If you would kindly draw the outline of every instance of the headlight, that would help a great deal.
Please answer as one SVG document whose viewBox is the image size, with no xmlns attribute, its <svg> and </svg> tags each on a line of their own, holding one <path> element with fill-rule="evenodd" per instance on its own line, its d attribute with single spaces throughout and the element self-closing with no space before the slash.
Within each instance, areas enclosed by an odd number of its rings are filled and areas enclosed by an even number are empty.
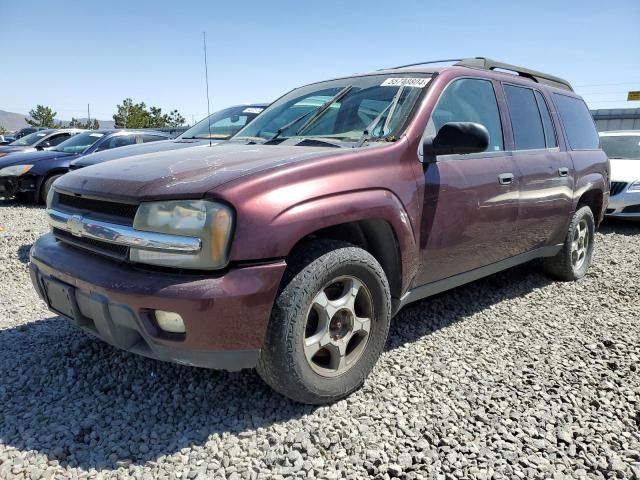
<svg viewBox="0 0 640 480">
<path fill-rule="evenodd" d="M 173 201 L 142 203 L 138 209 L 135 217 L 133 227 L 138 230 L 196 237 L 200 238 L 202 245 L 201 250 L 196 254 L 174 253 L 146 250 L 134 248 L 130 248 L 130 260 L 142 263 L 180 268 L 199 269 L 215 269 L 227 266 L 230 240 L 233 224 L 233 214 L 230 208 L 225 205 L 205 200 L 179 200 Z"/>
<path fill-rule="evenodd" d="M 0 176 L 20 176 L 26 173 L 33 168 L 33 165 L 15 165 L 0 169 Z"/>
<path fill-rule="evenodd" d="M 627 191 L 632 192 L 640 192 L 640 180 L 638 180 L 634 182 L 628 187 Z"/>
</svg>

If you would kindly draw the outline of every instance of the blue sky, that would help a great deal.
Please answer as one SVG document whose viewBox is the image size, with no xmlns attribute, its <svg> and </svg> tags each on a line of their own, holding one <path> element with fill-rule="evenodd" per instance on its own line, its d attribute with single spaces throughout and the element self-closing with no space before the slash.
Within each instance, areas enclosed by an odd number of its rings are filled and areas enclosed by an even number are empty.
<svg viewBox="0 0 640 480">
<path fill-rule="evenodd" d="M 213 1 L 167 1 L 59 2 L 22 0 L 2 3 L 0 37 L 3 53 L 0 62 L 0 109 L 25 114 L 38 103 L 52 106 L 63 120 L 86 115 L 86 104 L 91 103 L 92 116 L 110 120 L 116 105 L 126 97 L 168 110 L 176 108 L 190 121 L 206 115 L 202 42 L 202 32 L 207 31 L 212 111 L 234 104 L 271 100 L 292 88 L 313 81 L 422 60 L 476 56 L 486 56 L 555 74 L 570 80 L 593 108 L 640 107 L 640 102 L 626 102 L 627 90 L 640 90 L 640 0 L 514 0 L 400 1 L 356 0 L 223 2 Z"/>
</svg>

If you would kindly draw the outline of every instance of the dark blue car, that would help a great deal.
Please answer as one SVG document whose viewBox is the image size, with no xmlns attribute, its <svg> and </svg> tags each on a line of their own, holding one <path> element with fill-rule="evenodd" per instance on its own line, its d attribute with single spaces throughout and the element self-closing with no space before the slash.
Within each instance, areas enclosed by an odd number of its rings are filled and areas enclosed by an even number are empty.
<svg viewBox="0 0 640 480">
<path fill-rule="evenodd" d="M 118 129 L 119 130 L 101 130 L 87 131 L 74 136 L 61 143 L 51 150 L 20 153 L 14 153 L 0 159 L 0 197 L 8 198 L 13 196 L 36 201 L 44 201 L 53 182 L 69 170 L 69 164 L 74 160 L 91 153 L 115 148 L 130 145 L 169 139 L 170 135 L 162 132 Z"/>
</svg>

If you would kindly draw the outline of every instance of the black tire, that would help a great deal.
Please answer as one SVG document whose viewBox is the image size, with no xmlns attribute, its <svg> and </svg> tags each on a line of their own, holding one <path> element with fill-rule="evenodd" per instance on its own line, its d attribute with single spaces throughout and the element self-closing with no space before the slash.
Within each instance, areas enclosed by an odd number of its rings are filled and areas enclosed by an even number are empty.
<svg viewBox="0 0 640 480">
<path fill-rule="evenodd" d="M 46 178 L 42 185 L 40 192 L 40 200 L 42 203 L 46 203 L 47 196 L 50 190 L 53 183 L 64 174 L 55 174 Z"/>
<path fill-rule="evenodd" d="M 14 195 L 14 200 L 20 203 L 33 203 L 34 201 L 35 194 L 32 192 L 19 192 Z"/>
<path fill-rule="evenodd" d="M 385 346 L 391 317 L 391 300 L 389 284 L 382 268 L 373 256 L 364 250 L 345 242 L 330 240 L 318 240 L 302 246 L 290 257 L 278 296 L 273 308 L 264 344 L 257 366 L 257 370 L 262 379 L 277 392 L 298 402 L 309 404 L 320 404 L 332 402 L 347 396 L 361 386 L 377 361 Z M 358 356 L 344 373 L 329 378 L 316 372 L 305 355 L 304 343 L 307 334 L 307 319 L 313 301 L 322 290 L 336 278 L 346 277 L 355 279 L 363 285 L 372 306 L 370 328 L 367 340 Z"/>
<path fill-rule="evenodd" d="M 588 206 L 579 206 L 570 223 L 565 241 L 561 250 L 556 256 L 543 259 L 543 268 L 548 275 L 556 279 L 564 281 L 575 281 L 585 276 L 591 263 L 593 252 L 595 233 L 595 222 L 593 214 L 591 210 Z M 577 266 L 574 261 L 574 252 L 572 246 L 579 225 L 584 224 L 581 222 L 585 222 L 587 227 L 586 238 L 588 243 L 585 249 L 584 260 Z"/>
</svg>

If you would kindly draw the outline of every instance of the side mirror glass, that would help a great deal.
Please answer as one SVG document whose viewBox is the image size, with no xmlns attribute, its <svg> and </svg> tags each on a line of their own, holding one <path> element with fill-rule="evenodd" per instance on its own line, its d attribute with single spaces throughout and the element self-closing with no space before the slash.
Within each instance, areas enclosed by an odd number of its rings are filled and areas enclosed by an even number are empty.
<svg viewBox="0 0 640 480">
<path fill-rule="evenodd" d="M 442 126 L 435 136 L 431 136 L 425 137 L 423 144 L 423 163 L 435 163 L 437 155 L 463 154 L 476 153 L 487 151 L 489 143 L 489 132 L 483 125 L 472 122 L 449 122 Z"/>
</svg>

